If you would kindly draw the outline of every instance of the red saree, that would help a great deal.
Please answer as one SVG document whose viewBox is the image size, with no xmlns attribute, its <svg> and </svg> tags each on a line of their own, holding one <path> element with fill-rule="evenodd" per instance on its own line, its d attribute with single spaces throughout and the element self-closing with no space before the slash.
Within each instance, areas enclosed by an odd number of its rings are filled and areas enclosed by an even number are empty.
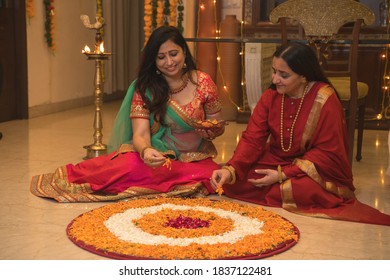
<svg viewBox="0 0 390 280">
<path fill-rule="evenodd" d="M 301 214 L 320 217 L 383 225 L 390 225 L 390 216 L 358 201 L 355 196 L 351 167 L 347 158 L 346 126 L 342 109 L 339 101 L 333 89 L 322 83 L 316 83 L 305 97 L 304 103 L 295 127 L 292 142 L 292 148 L 287 153 L 281 149 L 280 125 L 281 121 L 281 95 L 271 88 L 264 93 L 255 108 L 247 127 L 243 134 L 231 160 L 227 164 L 235 168 L 237 175 L 237 181 L 232 185 L 223 185 L 225 193 L 229 197 L 266 206 L 281 207 L 289 211 Z M 247 178 L 259 178 L 264 175 L 256 174 L 255 169 L 276 169 L 280 164 L 288 179 L 281 184 L 277 183 L 270 186 L 258 188 L 247 182 Z M 283 120 L 285 129 L 283 135 L 285 148 L 291 139 L 289 130 L 299 105 L 300 99 L 293 99 L 286 97 Z"/>
</svg>

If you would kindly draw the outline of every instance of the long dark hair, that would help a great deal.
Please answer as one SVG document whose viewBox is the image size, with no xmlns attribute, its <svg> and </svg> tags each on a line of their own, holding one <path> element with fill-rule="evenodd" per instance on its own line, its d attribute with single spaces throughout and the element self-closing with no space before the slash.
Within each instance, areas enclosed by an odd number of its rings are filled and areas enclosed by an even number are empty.
<svg viewBox="0 0 390 280">
<path fill-rule="evenodd" d="M 273 57 L 281 58 L 285 61 L 292 71 L 296 73 L 305 77 L 307 82 L 316 81 L 321 81 L 326 83 L 330 85 L 331 83 L 325 75 L 314 50 L 308 45 L 298 42 L 292 42 L 280 46 L 273 55 Z M 277 87 L 272 83 L 271 88 L 275 89 Z"/>
<path fill-rule="evenodd" d="M 196 70 L 196 65 L 194 59 L 184 38 L 180 32 L 176 27 L 168 26 L 161 26 L 153 31 L 143 50 L 137 80 L 134 88 L 141 93 L 142 98 L 150 112 L 150 113 L 154 113 L 155 120 L 165 125 L 164 118 L 167 108 L 167 103 L 169 99 L 169 86 L 166 80 L 161 74 L 157 74 L 156 58 L 159 50 L 162 44 L 169 40 L 181 47 L 185 55 L 185 62 L 186 66 L 183 70 L 183 75 L 188 72 L 190 73 L 194 70 Z M 145 96 L 147 88 L 152 94 L 153 98 L 151 100 Z M 189 75 L 190 80 L 193 82 L 191 75 Z"/>
</svg>

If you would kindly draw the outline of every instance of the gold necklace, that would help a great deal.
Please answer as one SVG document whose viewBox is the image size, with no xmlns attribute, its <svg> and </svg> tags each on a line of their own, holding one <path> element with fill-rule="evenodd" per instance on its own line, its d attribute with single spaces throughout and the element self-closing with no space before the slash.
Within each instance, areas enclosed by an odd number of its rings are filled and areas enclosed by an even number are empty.
<svg viewBox="0 0 390 280">
<path fill-rule="evenodd" d="M 179 93 L 186 88 L 186 87 L 188 83 L 188 75 L 185 75 L 185 79 L 181 81 L 183 81 L 184 82 L 180 85 L 181 86 L 175 89 L 171 89 L 170 87 L 169 94 L 172 95 Z"/>
<path fill-rule="evenodd" d="M 281 147 L 284 152 L 287 152 L 291 150 L 293 139 L 293 131 L 298 117 L 301 110 L 304 99 L 306 94 L 307 94 L 309 86 L 309 84 L 306 84 L 297 112 L 293 121 L 292 125 L 290 129 L 290 135 L 289 144 L 287 150 L 284 146 L 283 129 L 284 108 L 284 104 L 285 94 L 282 94 L 281 109 L 281 120 L 280 129 Z"/>
</svg>

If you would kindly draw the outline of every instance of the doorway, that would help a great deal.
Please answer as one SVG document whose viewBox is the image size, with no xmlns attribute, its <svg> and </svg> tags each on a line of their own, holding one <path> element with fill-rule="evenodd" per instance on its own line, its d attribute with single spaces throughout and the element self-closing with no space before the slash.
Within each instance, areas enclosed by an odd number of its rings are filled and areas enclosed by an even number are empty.
<svg viewBox="0 0 390 280">
<path fill-rule="evenodd" d="M 25 4 L 25 0 L 0 0 L 0 122 L 28 118 L 28 101 L 27 78 L 27 54 L 26 31 Z"/>
</svg>

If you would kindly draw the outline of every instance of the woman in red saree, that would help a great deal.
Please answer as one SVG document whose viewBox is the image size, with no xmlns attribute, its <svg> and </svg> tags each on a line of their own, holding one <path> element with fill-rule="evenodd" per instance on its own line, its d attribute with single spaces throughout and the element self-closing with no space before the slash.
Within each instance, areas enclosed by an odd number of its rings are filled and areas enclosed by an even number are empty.
<svg viewBox="0 0 390 280">
<path fill-rule="evenodd" d="M 309 46 L 298 43 L 282 46 L 275 52 L 272 65 L 274 74 L 271 87 L 263 93 L 238 144 L 233 156 L 222 169 L 214 171 L 211 181 L 214 188 L 222 186 L 226 195 L 233 198 L 267 206 L 282 207 L 289 211 L 305 215 L 375 224 L 390 225 L 390 216 L 358 201 L 355 196 L 351 167 L 347 157 L 346 125 L 343 110 L 337 95 L 322 71 L 315 54 Z"/>
<path fill-rule="evenodd" d="M 219 120 L 221 107 L 216 86 L 209 75 L 197 70 L 193 58 L 183 37 L 176 28 L 163 26 L 154 31 L 144 49 L 138 77 L 130 86 L 116 118 L 109 146 L 109 154 L 83 161 L 75 165 L 71 164 L 58 168 L 54 173 L 44 174 L 33 177 L 30 187 L 32 193 L 37 196 L 53 198 L 59 202 L 74 202 L 107 201 L 139 197 L 176 196 L 190 196 L 200 192 L 204 194 L 214 193 L 209 180 L 213 170 L 220 168 L 213 160 L 217 153 L 215 147 L 211 141 L 224 132 L 224 124 L 213 120 Z M 209 118 L 215 122 L 208 122 Z"/>
</svg>

